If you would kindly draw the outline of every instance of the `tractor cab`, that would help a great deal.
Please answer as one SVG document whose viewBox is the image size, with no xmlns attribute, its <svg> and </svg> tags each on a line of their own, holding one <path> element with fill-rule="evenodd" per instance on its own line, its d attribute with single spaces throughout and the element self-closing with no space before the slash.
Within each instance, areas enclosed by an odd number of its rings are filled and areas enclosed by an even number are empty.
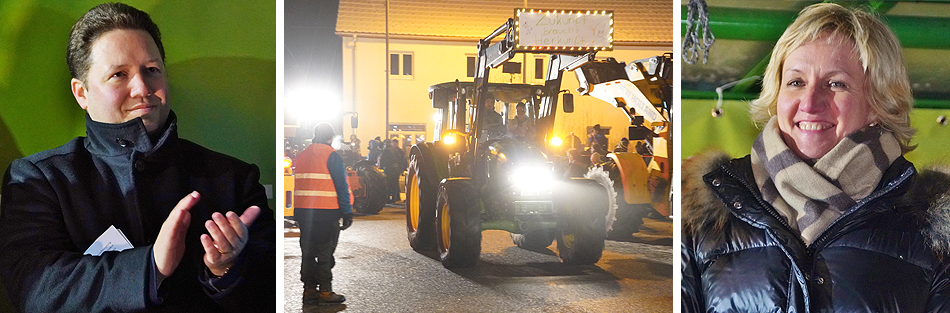
<svg viewBox="0 0 950 313">
<path fill-rule="evenodd" d="M 429 95 L 439 118 L 435 126 L 435 132 L 440 135 L 435 139 L 445 145 L 456 146 L 459 152 L 466 151 L 468 142 L 482 145 L 504 139 L 520 141 L 546 151 L 546 139 L 552 136 L 553 121 L 554 117 L 549 110 L 542 108 L 542 99 L 552 92 L 549 88 L 539 85 L 490 83 L 488 87 L 488 95 L 480 107 L 473 100 L 474 94 L 473 83 L 456 81 L 434 85 L 429 88 Z M 476 120 L 479 115 L 483 116 L 478 121 L 476 127 Z"/>
</svg>

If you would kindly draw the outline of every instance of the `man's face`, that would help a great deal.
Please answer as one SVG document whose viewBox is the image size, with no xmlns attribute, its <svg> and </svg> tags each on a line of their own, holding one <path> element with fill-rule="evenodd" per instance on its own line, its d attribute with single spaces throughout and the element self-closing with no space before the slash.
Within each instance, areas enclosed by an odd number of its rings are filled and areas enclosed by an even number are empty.
<svg viewBox="0 0 950 313">
<path fill-rule="evenodd" d="M 526 111 L 525 106 L 519 106 L 516 106 L 516 116 L 518 116 L 520 118 L 524 118 L 526 115 Z"/>
<path fill-rule="evenodd" d="M 149 34 L 143 30 L 117 29 L 101 34 L 92 46 L 90 56 L 91 64 L 84 81 L 72 78 L 71 85 L 74 96 L 81 107 L 87 111 L 92 120 L 104 123 L 121 123 L 141 116 L 148 132 L 153 133 L 163 126 L 169 114 L 169 108 L 167 102 L 167 81 L 164 64 L 157 46 Z"/>
</svg>

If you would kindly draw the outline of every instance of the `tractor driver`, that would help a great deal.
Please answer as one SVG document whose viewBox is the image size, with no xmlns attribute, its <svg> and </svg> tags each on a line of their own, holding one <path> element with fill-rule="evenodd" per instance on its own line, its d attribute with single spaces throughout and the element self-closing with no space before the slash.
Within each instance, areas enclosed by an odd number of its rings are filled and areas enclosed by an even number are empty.
<svg viewBox="0 0 950 313">
<path fill-rule="evenodd" d="M 487 93 L 484 98 L 482 114 L 485 116 L 480 117 L 480 125 L 482 129 L 486 129 L 488 127 L 492 125 L 501 125 L 503 120 L 502 116 L 494 110 L 494 106 L 495 98 L 493 94 Z"/>
<path fill-rule="evenodd" d="M 534 120 L 527 116 L 526 111 L 526 103 L 521 102 L 516 105 L 516 116 L 508 122 L 508 128 L 509 132 L 518 137 L 526 141 L 533 141 L 535 136 L 535 129 Z"/>
</svg>

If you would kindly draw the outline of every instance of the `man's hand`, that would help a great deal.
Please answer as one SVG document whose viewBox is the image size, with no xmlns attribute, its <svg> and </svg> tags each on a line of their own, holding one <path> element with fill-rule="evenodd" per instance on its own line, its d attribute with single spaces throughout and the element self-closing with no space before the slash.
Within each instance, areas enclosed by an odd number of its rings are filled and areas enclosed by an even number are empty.
<svg viewBox="0 0 950 313">
<path fill-rule="evenodd" d="M 247 243 L 249 235 L 247 227 L 253 223 L 261 212 L 260 208 L 256 206 L 251 206 L 239 217 L 236 213 L 229 211 L 224 215 L 218 212 L 212 213 L 212 220 L 205 221 L 205 226 L 209 233 L 201 235 L 200 239 L 205 252 L 203 261 L 214 276 L 223 276 L 230 268 Z"/>
<path fill-rule="evenodd" d="M 348 213 L 350 214 L 344 214 L 342 218 L 342 225 L 340 226 L 340 230 L 345 230 L 351 226 L 353 222 L 353 218 L 354 214 L 352 213 Z"/>
<path fill-rule="evenodd" d="M 200 197 L 198 191 L 193 191 L 192 193 L 184 197 L 173 209 L 164 222 L 153 246 L 153 253 L 156 267 L 158 271 L 160 281 L 169 276 L 173 273 L 179 264 L 183 256 L 185 249 L 185 238 L 191 219 L 190 208 L 199 201 Z"/>
</svg>

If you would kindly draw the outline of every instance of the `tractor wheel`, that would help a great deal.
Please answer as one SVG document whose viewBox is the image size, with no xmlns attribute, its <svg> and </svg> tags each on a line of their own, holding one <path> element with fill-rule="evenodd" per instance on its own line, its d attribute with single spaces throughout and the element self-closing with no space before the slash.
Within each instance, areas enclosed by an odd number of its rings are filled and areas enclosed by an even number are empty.
<svg viewBox="0 0 950 313">
<path fill-rule="evenodd" d="M 478 198 L 475 194 L 475 190 L 471 183 L 468 179 L 447 179 L 441 184 L 438 196 L 436 222 L 437 245 L 439 250 L 441 262 L 445 268 L 456 268 L 473 267 L 480 256 L 481 234 L 481 215 Z"/>
<path fill-rule="evenodd" d="M 607 194 L 604 188 L 596 182 L 588 179 L 573 179 L 565 184 L 568 189 L 560 192 L 561 197 L 556 202 L 558 214 L 558 228 L 557 245 L 559 256 L 564 263 L 589 265 L 598 262 L 602 255 L 606 233 L 605 219 L 607 208 Z"/>
<path fill-rule="evenodd" d="M 592 167 L 584 177 L 598 183 L 604 190 L 607 194 L 607 209 L 605 229 L 609 234 L 613 228 L 619 227 L 616 222 L 618 219 L 618 209 L 620 204 L 625 204 L 622 181 L 620 182 L 619 171 L 615 163 L 607 163 L 613 166 L 597 167 Z M 617 182 L 610 178 L 615 175 Z"/>
<path fill-rule="evenodd" d="M 354 211 L 364 214 L 378 214 L 386 203 L 386 186 L 384 177 L 370 161 L 362 160 L 354 164 L 353 169 L 358 175 L 362 190 L 353 190 L 354 201 L 353 205 Z"/>
<path fill-rule="evenodd" d="M 406 226 L 408 238 L 411 247 L 417 252 L 435 250 L 435 226 L 436 204 L 436 188 L 430 184 L 429 175 L 434 175 L 434 168 L 426 166 L 420 154 L 411 154 L 406 180 L 406 197 L 405 201 L 406 213 Z"/>
<path fill-rule="evenodd" d="M 515 245 L 520 248 L 533 251 L 538 251 L 547 248 L 554 240 L 556 236 L 555 230 L 536 230 L 520 234 L 511 233 L 511 237 Z"/>
</svg>

